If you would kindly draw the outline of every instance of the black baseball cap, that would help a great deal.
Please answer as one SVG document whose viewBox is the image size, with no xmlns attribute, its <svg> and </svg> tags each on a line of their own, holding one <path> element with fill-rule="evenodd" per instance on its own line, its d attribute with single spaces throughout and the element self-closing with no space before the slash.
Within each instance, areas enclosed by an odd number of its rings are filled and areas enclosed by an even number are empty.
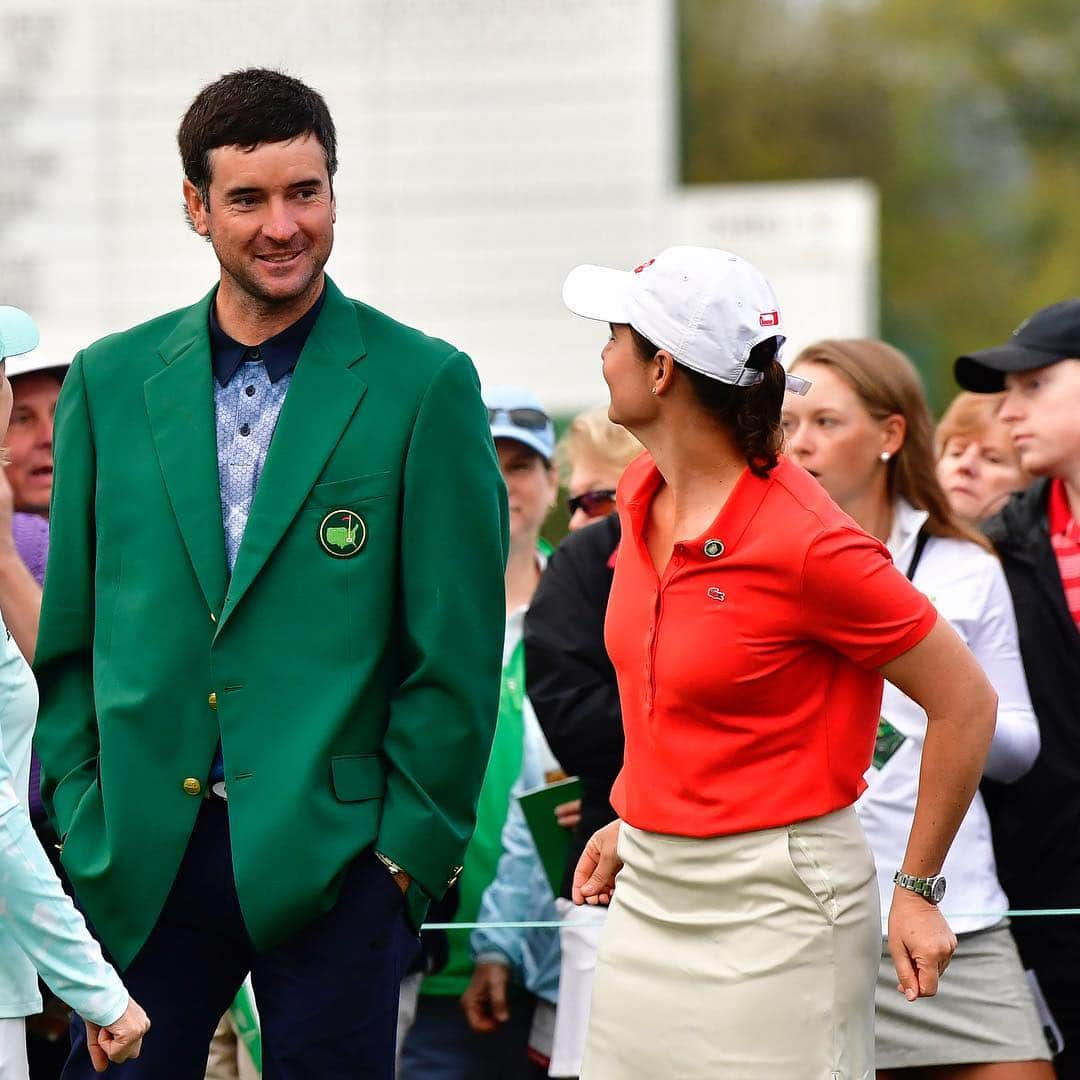
<svg viewBox="0 0 1080 1080">
<path fill-rule="evenodd" d="M 1080 299 L 1069 299 L 1045 307 L 1020 324 L 1005 344 L 958 357 L 954 369 L 956 380 L 963 389 L 979 393 L 995 393 L 1004 390 L 1005 373 L 1028 371 L 1047 366 L 1066 359 L 1080 358 Z"/>
</svg>

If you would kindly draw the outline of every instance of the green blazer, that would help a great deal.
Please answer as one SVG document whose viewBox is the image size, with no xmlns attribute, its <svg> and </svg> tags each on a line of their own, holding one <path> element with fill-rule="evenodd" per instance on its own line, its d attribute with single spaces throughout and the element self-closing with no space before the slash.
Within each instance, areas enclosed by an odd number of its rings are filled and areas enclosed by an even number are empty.
<svg viewBox="0 0 1080 1080">
<path fill-rule="evenodd" d="M 505 494 L 474 369 L 465 355 L 341 294 L 328 279 L 326 300 L 296 367 L 265 462 L 231 580 L 227 573 L 219 490 L 208 317 L 213 291 L 198 304 L 94 343 L 75 358 L 58 403 L 51 540 L 36 659 L 42 701 L 36 743 L 42 763 L 42 793 L 63 843 L 61 860 L 102 941 L 122 968 L 131 961 L 156 923 L 187 845 L 219 738 L 225 763 L 235 882 L 247 927 L 257 949 L 283 941 L 333 905 L 347 864 L 371 843 L 412 874 L 408 911 L 415 926 L 460 870 L 494 729 L 500 684 L 507 522 Z"/>
</svg>

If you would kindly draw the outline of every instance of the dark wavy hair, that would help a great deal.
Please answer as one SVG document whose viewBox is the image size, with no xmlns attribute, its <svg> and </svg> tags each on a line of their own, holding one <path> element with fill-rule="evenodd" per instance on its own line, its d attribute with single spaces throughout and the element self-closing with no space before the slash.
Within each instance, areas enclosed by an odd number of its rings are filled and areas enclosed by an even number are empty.
<svg viewBox="0 0 1080 1080">
<path fill-rule="evenodd" d="M 785 372 L 778 359 L 780 341 L 774 337 L 762 341 L 752 348 L 745 366 L 762 372 L 763 378 L 752 386 L 735 386 L 693 370 L 676 360 L 675 365 L 681 377 L 687 380 L 698 404 L 712 417 L 731 432 L 752 473 L 765 479 L 776 465 L 783 442 L 781 422 L 782 406 L 786 387 Z M 659 348 L 631 327 L 635 347 L 643 360 L 651 360 Z"/>
<path fill-rule="evenodd" d="M 308 134 L 314 135 L 322 147 L 331 184 L 337 168 L 336 129 L 325 101 L 320 94 L 299 80 L 278 71 L 262 68 L 251 68 L 226 74 L 200 91 L 185 114 L 178 130 L 178 144 L 185 176 L 197 188 L 204 203 L 208 206 L 211 177 L 211 151 L 222 146 L 236 146 L 250 150 L 263 143 L 287 141 Z"/>
</svg>

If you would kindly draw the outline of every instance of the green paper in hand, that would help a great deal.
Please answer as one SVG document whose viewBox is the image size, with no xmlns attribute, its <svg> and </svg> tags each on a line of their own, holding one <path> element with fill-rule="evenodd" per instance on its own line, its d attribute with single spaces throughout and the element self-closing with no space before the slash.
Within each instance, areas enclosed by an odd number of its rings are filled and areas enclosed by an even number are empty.
<svg viewBox="0 0 1080 1080">
<path fill-rule="evenodd" d="M 520 804 L 554 895 L 558 895 L 564 878 L 570 843 L 571 833 L 557 822 L 555 815 L 555 807 L 581 798 L 581 781 L 574 776 L 560 781 L 524 792 L 518 798 Z"/>
</svg>

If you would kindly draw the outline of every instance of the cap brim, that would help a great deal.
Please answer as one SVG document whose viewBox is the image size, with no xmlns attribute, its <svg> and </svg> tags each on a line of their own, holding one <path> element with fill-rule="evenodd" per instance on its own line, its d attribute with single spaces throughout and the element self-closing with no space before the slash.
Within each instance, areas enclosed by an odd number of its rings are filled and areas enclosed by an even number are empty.
<svg viewBox="0 0 1080 1080">
<path fill-rule="evenodd" d="M 6 374 L 9 379 L 28 374 L 43 372 L 54 373 L 62 381 L 70 365 L 70 361 L 59 362 L 54 358 L 49 356 L 47 350 L 43 352 L 35 351 L 6 358 Z"/>
<path fill-rule="evenodd" d="M 957 383 L 966 390 L 978 393 L 996 393 L 1005 389 L 1004 379 L 1007 373 L 1033 370 L 1053 364 L 1065 358 L 1060 353 L 1036 349 L 1013 343 L 1003 345 L 961 356 L 955 361 L 954 372 Z"/>
<path fill-rule="evenodd" d="M 554 445 L 552 441 L 544 439 L 541 432 L 534 433 L 515 426 L 495 424 L 490 427 L 492 439 L 508 439 L 522 444 L 538 453 L 545 461 L 550 462 L 554 454 Z"/>
<path fill-rule="evenodd" d="M 563 302 L 572 313 L 585 318 L 613 324 L 626 324 L 630 322 L 629 306 L 627 302 L 628 285 L 632 275 L 628 272 L 588 264 L 575 267 L 568 275 L 564 283 L 562 293 Z"/>
<path fill-rule="evenodd" d="M 25 354 L 36 348 L 39 342 L 39 334 L 37 326 L 29 315 L 20 309 L 8 306 L 0 306 L 0 360 Z"/>
</svg>

